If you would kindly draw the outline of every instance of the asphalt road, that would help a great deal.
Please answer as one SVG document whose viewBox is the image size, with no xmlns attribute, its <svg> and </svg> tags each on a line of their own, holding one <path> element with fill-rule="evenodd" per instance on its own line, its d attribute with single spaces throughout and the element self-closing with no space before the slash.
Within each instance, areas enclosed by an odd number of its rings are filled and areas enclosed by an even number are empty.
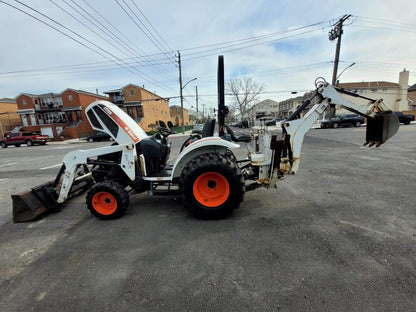
<svg viewBox="0 0 416 312">
<path fill-rule="evenodd" d="M 172 197 L 150 197 L 145 194 L 133 195 L 125 217 L 112 221 L 101 221 L 91 216 L 86 209 L 84 196 L 77 197 L 64 204 L 61 212 L 46 216 L 34 222 L 11 224 L 10 194 L 54 178 L 63 157 L 70 150 L 102 145 L 107 143 L 59 144 L 27 148 L 23 147 L 0 150 L 0 242 L 0 311 L 416 311 L 416 175 L 416 125 L 400 126 L 399 133 L 380 148 L 363 148 L 364 128 L 326 129 L 311 130 L 305 139 L 300 169 L 296 175 L 281 181 L 278 189 L 260 189 L 247 193 L 239 209 L 228 219 L 216 221 L 203 221 L 192 218 L 183 208 L 180 200 Z M 173 155 L 184 138 L 172 138 L 174 144 Z M 245 153 L 243 145 L 237 153 L 241 158 Z"/>
</svg>

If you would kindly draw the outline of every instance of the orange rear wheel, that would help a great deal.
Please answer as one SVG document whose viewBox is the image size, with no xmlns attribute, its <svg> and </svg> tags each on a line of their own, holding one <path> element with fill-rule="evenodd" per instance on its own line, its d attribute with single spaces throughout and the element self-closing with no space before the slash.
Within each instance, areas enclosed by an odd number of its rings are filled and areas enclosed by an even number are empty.
<svg viewBox="0 0 416 312">
<path fill-rule="evenodd" d="M 202 205 L 209 207 L 217 207 L 225 203 L 229 197 L 230 193 L 230 186 L 227 180 L 224 176 L 219 173 L 215 172 L 207 172 L 200 175 L 195 181 L 193 187 L 193 192 L 196 200 Z"/>
</svg>

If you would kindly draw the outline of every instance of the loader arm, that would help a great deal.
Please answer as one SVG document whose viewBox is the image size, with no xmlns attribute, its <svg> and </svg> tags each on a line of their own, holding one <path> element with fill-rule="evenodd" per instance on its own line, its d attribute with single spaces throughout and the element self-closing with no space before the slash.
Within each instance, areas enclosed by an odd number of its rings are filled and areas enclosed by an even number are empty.
<svg viewBox="0 0 416 312">
<path fill-rule="evenodd" d="M 92 157 L 100 156 L 122 151 L 121 161 L 119 165 L 120 167 L 125 173 L 129 179 L 133 181 L 135 178 L 135 165 L 137 157 L 136 152 L 136 147 L 132 144 L 127 144 L 125 145 L 117 145 L 86 150 L 79 150 L 68 153 L 64 158 L 63 163 L 64 168 L 62 182 L 57 201 L 58 203 L 62 203 L 67 199 L 75 180 L 91 179 L 92 177 L 90 172 L 85 172 L 82 176 L 76 177 L 77 170 L 80 166 L 89 164 L 88 159 Z"/>
</svg>

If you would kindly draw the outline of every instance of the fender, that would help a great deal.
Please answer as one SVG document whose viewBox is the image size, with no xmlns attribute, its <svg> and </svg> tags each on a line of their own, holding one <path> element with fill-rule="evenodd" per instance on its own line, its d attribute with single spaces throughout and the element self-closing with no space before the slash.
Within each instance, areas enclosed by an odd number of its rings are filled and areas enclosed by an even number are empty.
<svg viewBox="0 0 416 312">
<path fill-rule="evenodd" d="M 183 150 L 178 156 L 173 165 L 172 175 L 172 179 L 180 176 L 182 171 L 186 165 L 190 160 L 198 155 L 214 151 L 224 154 L 227 149 L 232 149 L 239 148 L 241 145 L 224 140 L 219 137 L 207 137 L 196 141 L 192 143 Z"/>
</svg>

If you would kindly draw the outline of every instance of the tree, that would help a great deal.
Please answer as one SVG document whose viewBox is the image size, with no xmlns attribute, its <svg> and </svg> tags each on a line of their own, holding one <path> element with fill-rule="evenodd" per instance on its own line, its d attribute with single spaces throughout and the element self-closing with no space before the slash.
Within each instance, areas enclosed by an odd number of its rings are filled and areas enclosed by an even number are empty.
<svg viewBox="0 0 416 312">
<path fill-rule="evenodd" d="M 245 77 L 242 79 L 233 79 L 226 83 L 226 92 L 231 94 L 234 98 L 233 106 L 242 117 L 244 117 L 251 107 L 256 103 L 258 95 L 263 91 L 264 87 L 256 82 L 250 77 Z"/>
</svg>

